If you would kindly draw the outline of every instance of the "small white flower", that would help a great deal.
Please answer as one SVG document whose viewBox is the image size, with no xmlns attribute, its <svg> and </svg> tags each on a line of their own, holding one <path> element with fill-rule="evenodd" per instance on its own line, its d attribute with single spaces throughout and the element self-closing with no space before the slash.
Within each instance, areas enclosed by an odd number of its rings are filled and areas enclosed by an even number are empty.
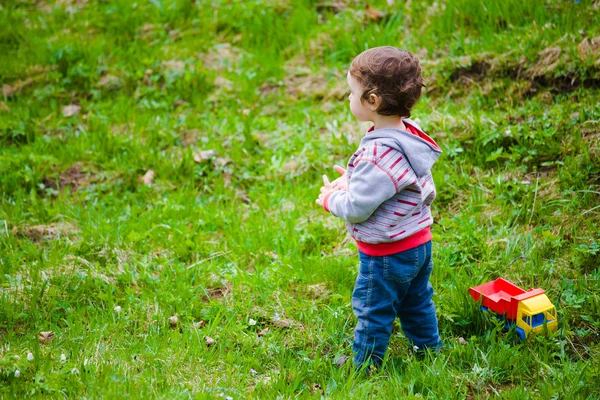
<svg viewBox="0 0 600 400">
<path fill-rule="evenodd" d="M 66 356 L 65 354 L 61 354 L 60 358 L 61 362 L 65 362 L 66 360 Z"/>
<path fill-rule="evenodd" d="M 251 368 L 250 371 L 250 372 L 252 375 L 256 375 L 258 372 L 255 370 Z"/>
<path fill-rule="evenodd" d="M 30 361 L 34 360 L 34 356 L 30 351 L 27 355 L 27 360 Z"/>
<path fill-rule="evenodd" d="M 419 347 L 415 345 L 414 344 L 413 349 L 414 351 L 418 351 L 419 349 Z"/>
<path fill-rule="evenodd" d="M 16 369 L 14 374 L 15 378 L 19 378 L 20 376 L 20 370 Z"/>
<path fill-rule="evenodd" d="M 121 307 L 117 305 L 117 306 L 114 307 L 114 311 L 117 313 L 120 313 L 121 309 Z"/>
<path fill-rule="evenodd" d="M 248 322 L 248 325 L 251 326 L 255 326 L 257 323 L 257 321 L 251 318 L 250 318 Z"/>
<path fill-rule="evenodd" d="M 77 368 L 73 368 L 71 371 L 71 374 L 74 375 L 78 375 L 80 373 L 78 369 Z"/>
<path fill-rule="evenodd" d="M 84 366 L 87 366 L 89 361 L 86 357 L 84 360 Z"/>
</svg>

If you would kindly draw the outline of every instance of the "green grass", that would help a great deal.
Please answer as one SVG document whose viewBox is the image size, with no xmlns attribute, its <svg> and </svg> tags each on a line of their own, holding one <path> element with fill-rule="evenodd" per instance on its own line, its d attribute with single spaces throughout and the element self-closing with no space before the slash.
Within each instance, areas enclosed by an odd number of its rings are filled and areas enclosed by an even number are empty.
<svg viewBox="0 0 600 400">
<path fill-rule="evenodd" d="M 156 1 L 144 2 L 112 1 L 7 2 L 0 5 L 0 279 L 0 397 L 173 398 L 307 398 L 598 398 L 600 394 L 600 107 L 600 49 L 584 45 L 600 35 L 600 11 L 596 2 L 454 1 L 375 2 L 370 3 L 297 1 Z M 344 74 L 352 58 L 363 49 L 384 44 L 407 48 L 421 57 L 429 90 L 412 113 L 445 150 L 433 171 L 439 194 L 435 205 L 433 285 L 444 346 L 441 355 L 420 357 L 411 352 L 400 329 L 395 330 L 384 369 L 370 377 L 354 373 L 349 365 L 336 369 L 336 357 L 349 354 L 355 322 L 349 302 L 357 268 L 356 247 L 346 239 L 343 224 L 314 205 L 323 172 L 333 176 L 333 163 L 344 164 L 364 132 L 348 111 Z M 466 290 L 501 275 L 524 287 L 545 287 L 561 318 L 557 334 L 523 343 L 477 309 Z M 36 336 L 43 331 L 55 331 L 53 342 L 41 344 Z M 80 105 L 79 113 L 65 117 L 64 106 Z M 151 169 L 155 176 L 149 187 L 140 180 Z M 374 18 L 372 9 L 383 11 L 383 19 Z M 179 316 L 174 328 L 167 319 Z M 217 341 L 207 347 L 206 335 Z M 192 328 L 201 319 L 205 327 Z"/>
</svg>

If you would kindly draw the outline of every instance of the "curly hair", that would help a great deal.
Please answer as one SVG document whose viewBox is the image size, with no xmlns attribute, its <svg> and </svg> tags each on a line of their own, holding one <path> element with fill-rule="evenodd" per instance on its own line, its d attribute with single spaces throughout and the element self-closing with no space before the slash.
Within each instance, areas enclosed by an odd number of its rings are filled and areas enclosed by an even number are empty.
<svg viewBox="0 0 600 400">
<path fill-rule="evenodd" d="M 420 97 L 424 82 L 421 72 L 421 67 L 417 56 L 407 51 L 390 46 L 383 46 L 367 50 L 355 57 L 351 64 L 349 73 L 356 78 L 364 89 L 361 99 L 371 103 L 370 94 L 377 94 L 381 99 L 381 103 L 376 111 L 379 115 L 397 115 L 401 117 L 410 117 L 410 112 Z"/>
</svg>

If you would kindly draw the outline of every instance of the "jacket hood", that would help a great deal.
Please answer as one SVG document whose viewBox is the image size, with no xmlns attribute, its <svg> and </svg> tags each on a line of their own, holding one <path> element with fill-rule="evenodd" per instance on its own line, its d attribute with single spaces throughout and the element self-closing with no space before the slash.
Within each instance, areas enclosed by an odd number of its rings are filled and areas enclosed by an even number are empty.
<svg viewBox="0 0 600 400">
<path fill-rule="evenodd" d="M 442 152 L 439 146 L 429 136 L 425 134 L 417 124 L 408 119 L 402 119 L 408 129 L 413 128 L 412 131 L 418 133 L 418 135 L 404 130 L 394 129 L 379 129 L 370 131 L 361 141 L 362 146 L 373 144 L 373 142 L 390 147 L 403 153 L 418 177 L 428 174 L 431 168 L 439 156 Z"/>
</svg>

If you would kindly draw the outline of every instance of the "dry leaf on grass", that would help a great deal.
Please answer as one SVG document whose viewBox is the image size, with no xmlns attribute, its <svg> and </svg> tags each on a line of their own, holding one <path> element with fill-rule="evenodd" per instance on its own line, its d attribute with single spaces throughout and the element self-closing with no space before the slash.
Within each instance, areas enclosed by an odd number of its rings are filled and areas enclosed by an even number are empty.
<svg viewBox="0 0 600 400">
<path fill-rule="evenodd" d="M 63 116 L 68 118 L 69 117 L 76 115 L 80 112 L 81 106 L 79 105 L 71 104 L 73 105 L 64 106 L 62 110 L 62 112 Z"/>
<path fill-rule="evenodd" d="M 193 158 L 196 163 L 203 163 L 207 161 L 212 160 L 213 167 L 216 168 L 223 167 L 233 162 L 228 158 L 218 156 L 217 151 L 210 149 L 212 150 L 205 150 L 199 151 L 193 154 Z"/>
<path fill-rule="evenodd" d="M 42 344 L 47 344 L 51 342 L 54 338 L 55 334 L 53 331 L 49 331 L 45 332 L 39 332 L 38 337 L 39 342 Z"/>
<path fill-rule="evenodd" d="M 377 22 L 381 21 L 385 16 L 386 14 L 383 12 L 372 7 L 372 6 L 368 4 L 365 6 L 366 12 L 366 17 L 371 20 Z"/>
<path fill-rule="evenodd" d="M 460 344 L 464 346 L 465 344 L 466 346 L 467 342 L 463 337 L 459 337 L 459 339 L 458 340 Z"/>
<path fill-rule="evenodd" d="M 206 345 L 209 347 L 215 344 L 216 342 L 217 341 L 209 336 L 205 336 Z"/>
<path fill-rule="evenodd" d="M 193 154 L 193 158 L 195 162 L 200 163 L 211 159 L 217 155 L 216 151 L 214 150 L 202 150 L 204 151 L 200 151 Z"/>
<path fill-rule="evenodd" d="M 121 79 L 113 75 L 103 75 L 98 82 L 98 87 L 99 87 L 106 90 L 115 90 L 119 88 L 121 84 Z"/>
<path fill-rule="evenodd" d="M 169 322 L 169 326 L 173 329 L 177 327 L 178 323 L 178 316 L 176 315 L 172 315 L 174 316 L 169 317 L 168 322 Z"/>
<path fill-rule="evenodd" d="M 269 328 L 267 327 L 263 329 L 257 333 L 257 335 L 258 337 L 262 337 L 266 335 L 269 331 Z"/>
<path fill-rule="evenodd" d="M 346 362 L 350 357 L 346 355 L 340 355 L 336 361 L 335 363 L 337 367 L 340 367 L 346 363 Z"/>
<path fill-rule="evenodd" d="M 200 329 L 206 325 L 206 322 L 204 320 L 202 320 L 198 322 L 194 325 L 195 330 L 196 329 Z"/>
<path fill-rule="evenodd" d="M 155 176 L 155 172 L 151 169 L 150 169 L 141 177 L 141 181 L 144 185 L 149 186 L 151 186 L 153 182 Z"/>
</svg>

